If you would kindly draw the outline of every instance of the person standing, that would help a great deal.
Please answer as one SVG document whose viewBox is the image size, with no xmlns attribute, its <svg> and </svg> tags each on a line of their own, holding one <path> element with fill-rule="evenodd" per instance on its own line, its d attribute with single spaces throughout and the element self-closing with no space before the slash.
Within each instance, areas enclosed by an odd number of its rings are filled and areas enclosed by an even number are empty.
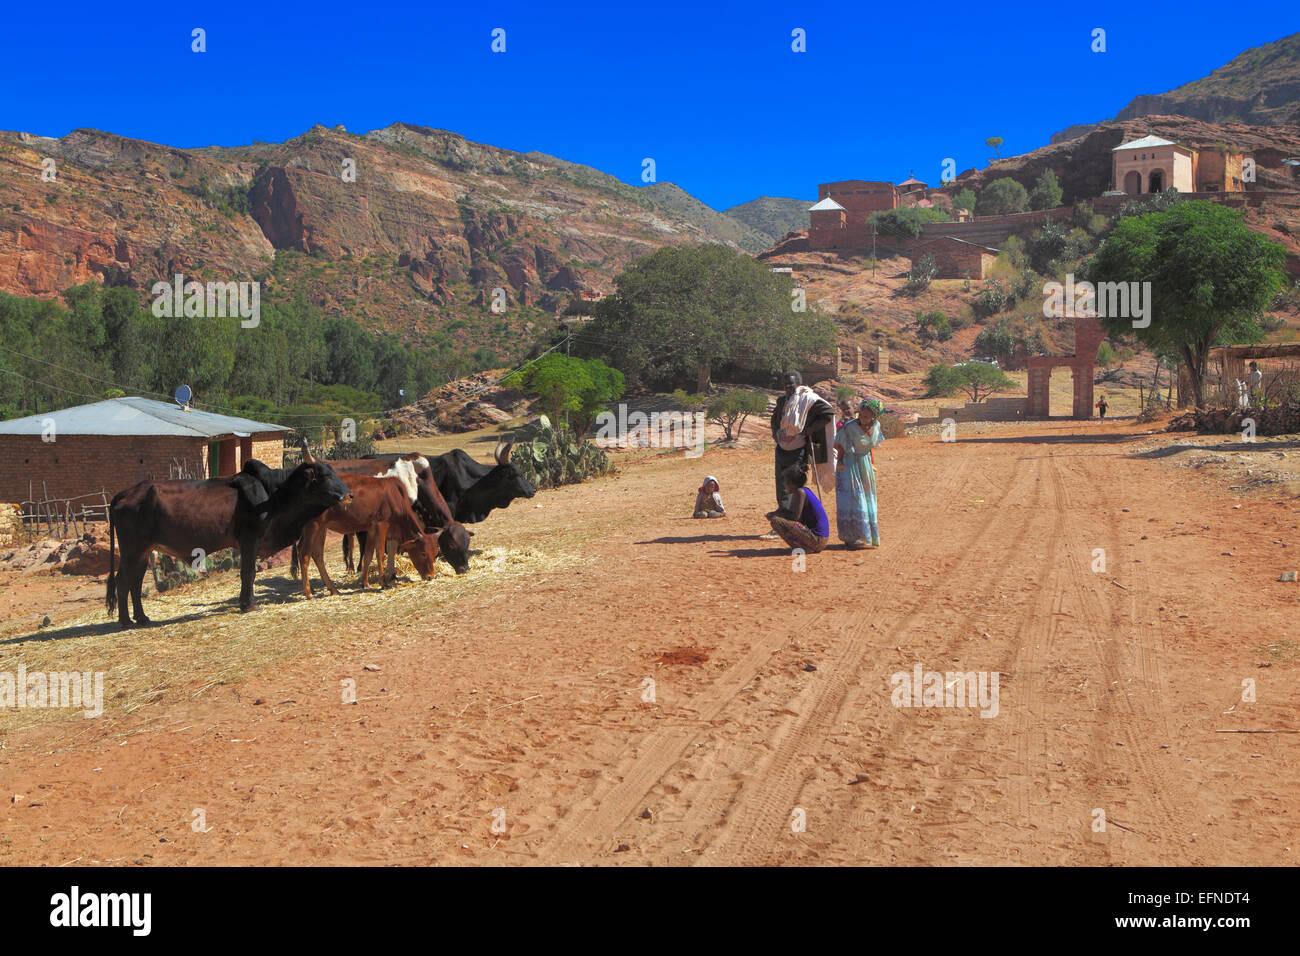
<svg viewBox="0 0 1300 956">
<path fill-rule="evenodd" d="M 1250 403 L 1252 404 L 1260 402 L 1260 392 L 1262 385 L 1263 375 L 1256 361 L 1251 361 L 1248 380 Z"/>
<path fill-rule="evenodd" d="M 883 405 L 878 399 L 867 399 L 860 404 L 858 418 L 847 422 L 836 435 L 835 443 L 838 457 L 835 475 L 837 533 L 848 549 L 857 550 L 879 546 L 876 493 L 873 459 L 873 449 L 884 442 L 879 416 L 883 413 Z"/>
<path fill-rule="evenodd" d="M 1099 410 L 1099 419 L 1105 419 L 1108 406 L 1107 400 L 1104 395 L 1102 395 L 1096 406 Z"/>
<path fill-rule="evenodd" d="M 770 423 L 773 437 L 777 443 L 775 451 L 775 486 L 778 511 L 788 517 L 793 516 L 789 509 L 790 495 L 785 486 L 784 472 L 793 465 L 802 468 L 816 467 L 815 443 L 835 417 L 832 405 L 802 383 L 801 375 L 796 371 L 789 371 L 783 377 L 784 395 L 777 399 Z M 824 461 L 828 450 L 824 449 L 821 457 Z"/>
</svg>

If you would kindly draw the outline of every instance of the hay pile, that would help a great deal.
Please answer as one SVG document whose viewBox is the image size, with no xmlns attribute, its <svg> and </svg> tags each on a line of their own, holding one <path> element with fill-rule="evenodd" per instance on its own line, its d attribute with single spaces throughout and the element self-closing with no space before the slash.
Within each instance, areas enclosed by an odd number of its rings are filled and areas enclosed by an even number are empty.
<svg viewBox="0 0 1300 956">
<path fill-rule="evenodd" d="M 130 714 L 150 704 L 194 699 L 216 686 L 235 683 L 265 671 L 280 661 L 321 654 L 336 656 L 339 648 L 367 639 L 379 629 L 416 627 L 437 635 L 446 605 L 479 590 L 550 573 L 578 560 L 577 553 L 496 547 L 472 554 L 469 573 L 458 575 L 440 560 L 433 580 L 421 582 L 404 556 L 398 556 L 400 582 L 383 590 L 359 591 L 356 577 L 346 571 L 336 548 L 328 567 L 341 595 L 330 596 L 311 565 L 314 599 L 302 598 L 301 585 L 286 574 L 260 574 L 255 583 L 258 609 L 246 615 L 238 612 L 238 572 L 219 572 L 162 594 L 146 595 L 145 608 L 155 625 L 121 632 L 103 609 L 28 635 L 0 625 L 0 671 L 16 672 L 19 662 L 29 671 L 104 671 L 104 714 Z M 56 709 L 0 709 L 0 733 L 59 720 L 82 723 L 80 712 Z"/>
</svg>

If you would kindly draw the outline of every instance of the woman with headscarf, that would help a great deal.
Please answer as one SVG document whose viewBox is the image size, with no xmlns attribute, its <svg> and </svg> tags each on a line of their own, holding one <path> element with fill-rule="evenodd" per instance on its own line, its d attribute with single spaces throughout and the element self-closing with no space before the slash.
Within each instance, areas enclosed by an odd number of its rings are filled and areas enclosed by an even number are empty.
<svg viewBox="0 0 1300 956">
<path fill-rule="evenodd" d="M 879 418 L 885 408 L 878 399 L 867 399 L 860 404 L 857 418 L 846 423 L 836 434 L 835 443 L 838 454 L 836 473 L 836 490 L 837 534 L 848 548 L 856 550 L 879 546 L 875 478 L 871 451 L 884 441 Z"/>
</svg>

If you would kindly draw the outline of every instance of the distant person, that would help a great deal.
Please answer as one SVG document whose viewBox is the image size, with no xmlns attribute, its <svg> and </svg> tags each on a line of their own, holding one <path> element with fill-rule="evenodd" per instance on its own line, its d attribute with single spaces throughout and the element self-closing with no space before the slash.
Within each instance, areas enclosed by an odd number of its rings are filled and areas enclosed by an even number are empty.
<svg viewBox="0 0 1300 956">
<path fill-rule="evenodd" d="M 1105 419 L 1108 406 L 1107 401 L 1104 394 L 1097 403 L 1096 407 L 1099 409 L 1099 415 L 1100 419 Z"/>
<path fill-rule="evenodd" d="M 837 431 L 855 418 L 850 401 L 846 399 L 839 402 L 840 421 L 837 424 Z"/>
<path fill-rule="evenodd" d="M 801 549 L 806 553 L 818 553 L 825 549 L 830 539 L 829 522 L 822 503 L 810 489 L 806 488 L 807 472 L 799 465 L 791 465 L 782 473 L 782 481 L 789 498 L 792 514 L 798 514 L 797 520 L 786 517 L 778 510 L 767 514 L 774 533 L 792 547 Z"/>
<path fill-rule="evenodd" d="M 725 517 L 725 511 L 720 494 L 719 484 L 714 476 L 706 476 L 703 484 L 698 490 L 693 513 L 693 518 L 720 518 Z"/>
<path fill-rule="evenodd" d="M 873 449 L 883 443 L 884 438 L 879 419 L 884 410 L 883 404 L 875 398 L 861 402 L 857 419 L 849 421 L 836 435 L 835 444 L 838 454 L 835 483 L 838 536 L 850 550 L 880 547 L 877 517 L 876 488 L 873 460 Z"/>
<path fill-rule="evenodd" d="M 816 454 L 815 444 L 825 440 L 817 438 L 834 419 L 834 408 L 803 383 L 798 371 L 789 371 L 783 377 L 784 395 L 777 399 L 770 423 L 772 434 L 777 443 L 775 451 L 775 487 L 778 511 L 787 516 L 793 515 L 789 508 L 789 494 L 786 490 L 783 475 L 790 466 L 814 467 Z M 828 449 L 823 449 L 822 456 L 825 461 Z"/>
<path fill-rule="evenodd" d="M 1251 370 L 1248 377 L 1249 391 L 1252 401 L 1257 401 L 1257 396 L 1262 387 L 1262 382 L 1263 376 L 1256 361 L 1251 361 L 1249 366 Z"/>
</svg>

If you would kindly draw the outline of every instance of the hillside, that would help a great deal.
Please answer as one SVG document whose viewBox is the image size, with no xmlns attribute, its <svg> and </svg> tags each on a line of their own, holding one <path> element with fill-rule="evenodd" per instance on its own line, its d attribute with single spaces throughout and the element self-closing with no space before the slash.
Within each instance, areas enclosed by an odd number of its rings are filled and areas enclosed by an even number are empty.
<svg viewBox="0 0 1300 956">
<path fill-rule="evenodd" d="M 725 213 L 718 212 L 707 206 L 671 182 L 647 184 L 640 190 L 652 210 L 668 212 L 692 224 L 723 242 L 735 245 L 749 252 L 758 252 L 768 247 L 773 237 Z"/>
<path fill-rule="evenodd" d="M 505 359 L 527 349 L 571 297 L 610 290 L 614 277 L 633 259 L 666 244 L 706 241 L 753 249 L 767 245 L 766 236 L 699 203 L 673 185 L 644 191 L 587 167 L 535 153 L 525 154 L 471 142 L 453 133 L 400 123 L 361 136 L 319 126 L 285 143 L 180 149 L 82 129 L 57 139 L 0 131 L 0 290 L 22 296 L 53 297 L 69 286 L 91 280 L 130 287 L 146 295 L 153 282 L 178 272 L 203 280 L 262 279 L 267 294 L 303 298 L 330 314 L 351 314 L 369 327 L 397 333 L 412 345 L 491 350 Z M 507 310 L 498 316 L 488 309 L 493 288 L 505 289 Z M 48 160 L 54 160 L 55 182 L 41 180 Z M 345 159 L 355 163 L 355 179 L 344 178 Z"/>
<path fill-rule="evenodd" d="M 724 210 L 727 215 L 765 234 L 772 241 L 778 240 L 790 232 L 808 229 L 810 225 L 809 208 L 816 201 L 764 196 Z"/>
<path fill-rule="evenodd" d="M 1113 118 L 1119 121 L 1133 120 L 1152 115 L 1176 115 L 1213 123 L 1241 123 L 1265 126 L 1271 125 L 1300 124 L 1300 32 L 1265 45 L 1247 50 L 1210 74 L 1165 93 L 1138 95 Z M 1085 124 L 1071 127 L 1051 137 L 1053 143 L 1081 134 L 1095 127 Z"/>
</svg>

